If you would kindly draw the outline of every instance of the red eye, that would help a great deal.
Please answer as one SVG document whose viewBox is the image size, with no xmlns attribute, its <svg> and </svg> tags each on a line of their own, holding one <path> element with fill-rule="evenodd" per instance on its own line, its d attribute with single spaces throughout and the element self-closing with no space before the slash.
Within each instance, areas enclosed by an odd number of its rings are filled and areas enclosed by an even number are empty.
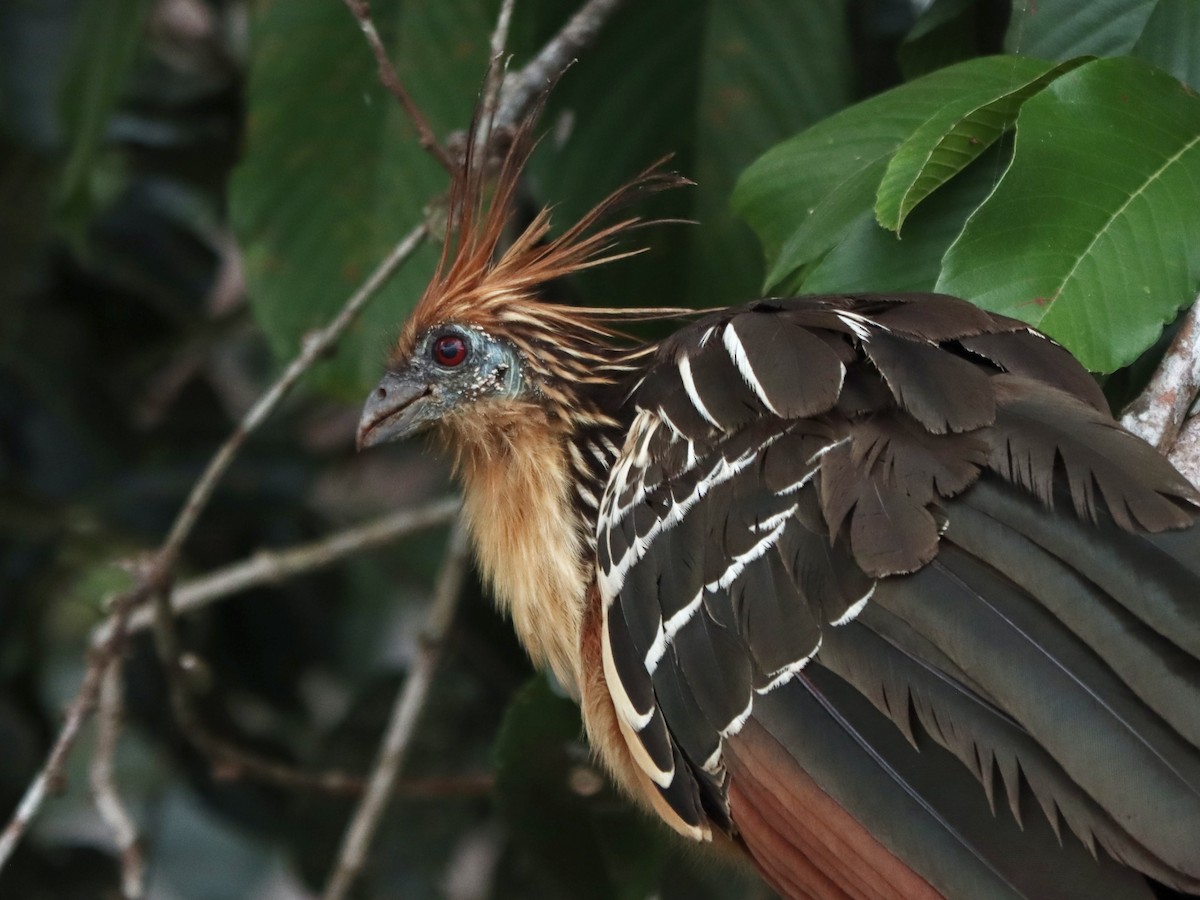
<svg viewBox="0 0 1200 900">
<path fill-rule="evenodd" d="M 466 358 L 468 354 L 467 344 L 463 337 L 455 334 L 445 334 L 435 339 L 432 349 L 432 355 L 435 362 L 443 367 L 455 367 L 461 364 Z"/>
</svg>

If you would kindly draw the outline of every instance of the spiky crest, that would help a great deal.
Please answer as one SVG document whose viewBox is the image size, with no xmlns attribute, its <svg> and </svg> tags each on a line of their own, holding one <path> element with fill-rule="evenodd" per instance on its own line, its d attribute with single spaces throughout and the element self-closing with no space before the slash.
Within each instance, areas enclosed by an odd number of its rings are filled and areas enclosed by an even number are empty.
<svg viewBox="0 0 1200 900">
<path fill-rule="evenodd" d="M 670 308 L 627 309 L 565 306 L 540 300 L 539 286 L 556 278 L 641 253 L 646 248 L 620 249 L 618 239 L 648 222 L 638 215 L 609 221 L 616 212 L 639 195 L 692 183 L 681 176 L 662 169 L 669 156 L 656 162 L 602 200 L 562 234 L 549 240 L 552 210 L 543 208 L 506 250 L 500 247 L 511 221 L 520 177 L 538 142 L 534 131 L 541 104 L 516 131 L 491 189 L 487 165 L 477 140 L 471 140 L 450 192 L 447 230 L 436 271 L 404 328 L 393 353 L 393 361 L 406 359 L 425 330 L 445 322 L 467 323 L 513 342 L 523 353 L 533 373 L 545 383 L 560 382 L 576 385 L 612 383 L 632 370 L 654 348 L 627 340 L 614 324 L 691 315 L 691 310 Z M 470 135 L 487 133 L 473 121 Z"/>
</svg>

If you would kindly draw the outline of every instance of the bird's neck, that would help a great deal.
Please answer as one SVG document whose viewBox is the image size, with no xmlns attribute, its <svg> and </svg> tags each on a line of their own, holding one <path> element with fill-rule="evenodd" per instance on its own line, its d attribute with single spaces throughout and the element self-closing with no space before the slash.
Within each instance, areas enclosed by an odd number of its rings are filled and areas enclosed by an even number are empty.
<svg viewBox="0 0 1200 900">
<path fill-rule="evenodd" d="M 482 573 L 491 586 L 501 609 L 510 615 L 519 638 L 537 667 L 549 667 L 567 690 L 579 693 L 578 649 L 588 584 L 594 579 L 593 518 L 579 499 L 579 454 L 576 431 L 529 410 L 509 416 L 502 427 L 459 437 L 459 466 L 464 483 L 464 510 Z"/>
</svg>

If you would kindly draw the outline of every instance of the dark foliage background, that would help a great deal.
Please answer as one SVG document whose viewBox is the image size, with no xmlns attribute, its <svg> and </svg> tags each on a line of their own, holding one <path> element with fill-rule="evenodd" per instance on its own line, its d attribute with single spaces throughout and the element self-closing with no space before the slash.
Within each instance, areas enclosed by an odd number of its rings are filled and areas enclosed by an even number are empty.
<svg viewBox="0 0 1200 900">
<path fill-rule="evenodd" d="M 103 599 L 129 580 L 120 563 L 157 544 L 207 458 L 308 331 L 324 323 L 371 268 L 445 190 L 445 174 L 417 147 L 407 120 L 382 88 L 355 22 L 337 0 L 9 0 L 0 10 L 0 814 L 7 815 L 40 765 L 83 670 L 89 630 L 104 617 Z M 1178 0 L 1019 3 L 1003 0 L 664 0 L 626 4 L 552 95 L 527 186 L 529 209 L 550 201 L 564 223 L 665 151 L 700 186 L 659 199 L 648 211 L 700 222 L 646 232 L 654 251 L 557 288 L 582 302 L 717 305 L 772 290 L 947 288 L 1041 323 L 1109 378 L 1114 401 L 1131 397 L 1152 369 L 1162 326 L 1196 295 L 1200 272 L 1200 3 Z M 391 807 L 359 890 L 362 897 L 766 897 L 753 878 L 700 861 L 607 789 L 581 744 L 576 710 L 532 670 L 476 586 L 461 606 L 398 800 Z M 415 656 L 422 609 L 447 536 L 435 531 L 309 576 L 236 596 L 183 619 L 184 641 L 200 662 L 194 684 L 206 722 L 226 737 L 307 769 L 367 770 L 395 692 Z M 427 247 L 396 276 L 336 352 L 242 453 L 187 547 L 181 575 L 205 572 L 265 548 L 285 547 L 447 491 L 446 468 L 413 445 L 356 457 L 351 448 L 357 401 L 379 374 L 384 349 L 429 273 L 435 251 Z M 301 897 L 324 883 L 352 803 L 270 786 L 215 768 L 174 725 L 149 639 L 134 640 L 125 680 L 128 717 L 116 773 L 148 846 L 150 897 Z M 441 136 L 466 125 L 483 74 L 496 0 L 377 0 L 373 15 L 405 81 Z M 0 895 L 23 898 L 119 896 L 116 854 L 86 792 L 87 738 L 69 765 L 64 793 L 50 803 L 0 879 Z M 516 67 L 561 26 L 572 4 L 519 0 L 511 43 Z M 1086 246 L 1020 280 L 1008 277 L 1036 246 L 1059 245 L 1082 227 Z M 1105 86 L 1116 85 L 1135 113 L 1092 133 Z M 1046 229 L 1029 239 L 1008 226 L 1034 221 Z M 867 104 L 861 102 L 927 73 L 929 78 Z M 1112 58 L 1054 67 L 1083 55 Z M 1133 187 L 1108 174 L 1133 170 Z"/>
</svg>

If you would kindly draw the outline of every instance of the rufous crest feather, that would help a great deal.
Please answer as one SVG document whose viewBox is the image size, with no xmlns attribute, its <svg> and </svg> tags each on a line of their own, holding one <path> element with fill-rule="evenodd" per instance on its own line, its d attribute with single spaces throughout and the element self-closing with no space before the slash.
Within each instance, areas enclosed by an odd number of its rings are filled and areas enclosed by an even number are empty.
<svg viewBox="0 0 1200 900">
<path fill-rule="evenodd" d="M 421 332 L 441 323 L 464 319 L 481 328 L 502 334 L 539 332 L 561 344 L 565 340 L 577 350 L 593 344 L 611 351 L 611 343 L 621 337 L 612 324 L 692 315 L 694 311 L 677 308 L 638 308 L 572 307 L 539 299 L 539 286 L 569 274 L 642 253 L 645 247 L 621 248 L 619 239 L 638 228 L 666 220 L 630 216 L 613 219 L 617 212 L 639 196 L 693 183 L 684 177 L 662 168 L 671 157 L 663 157 L 604 198 L 580 219 L 556 237 L 551 237 L 551 208 L 542 208 L 506 249 L 501 248 L 513 220 L 520 178 L 538 142 L 535 129 L 543 104 L 539 104 L 515 132 L 493 182 L 482 139 L 470 140 L 461 166 L 453 180 L 448 201 L 447 228 L 437 269 L 398 340 L 394 358 L 407 357 Z M 474 121 L 469 133 L 477 136 L 489 133 Z M 593 363 L 611 361 L 611 352 L 588 360 Z"/>
</svg>

